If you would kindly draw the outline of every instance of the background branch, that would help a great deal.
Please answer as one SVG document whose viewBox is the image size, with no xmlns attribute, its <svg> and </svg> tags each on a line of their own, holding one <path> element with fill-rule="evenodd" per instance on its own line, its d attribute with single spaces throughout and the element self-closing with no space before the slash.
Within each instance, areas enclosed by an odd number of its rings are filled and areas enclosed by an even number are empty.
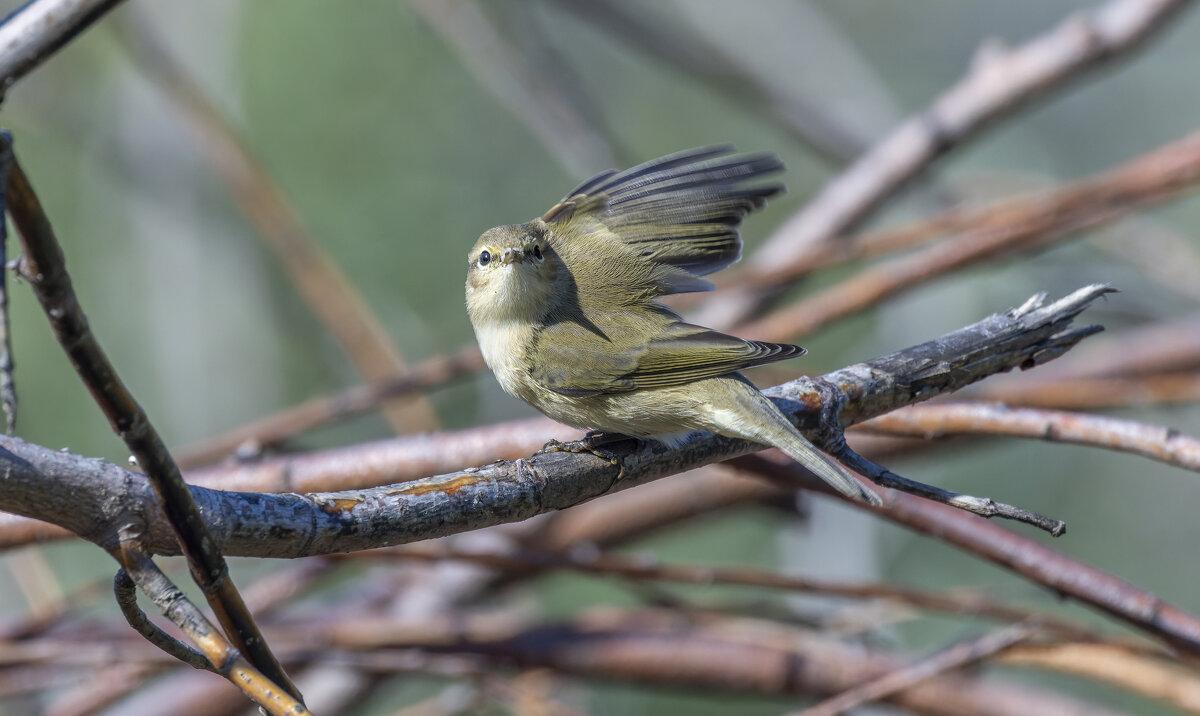
<svg viewBox="0 0 1200 716">
<path fill-rule="evenodd" d="M 967 73 L 920 113 L 905 121 L 848 167 L 775 232 L 750 260 L 751 270 L 768 271 L 778 263 L 794 260 L 797 251 L 821 251 L 821 244 L 846 233 L 905 184 L 936 160 L 1000 117 L 1019 108 L 1089 71 L 1118 60 L 1168 24 L 1173 15 L 1188 5 L 1187 0 L 1112 0 L 1089 13 L 1070 16 L 1056 28 L 1010 50 L 991 43 L 978 53 Z M 701 323 L 731 326 L 754 315 L 769 297 L 761 293 L 745 292 L 724 296 L 719 306 L 703 315 Z"/>
<path fill-rule="evenodd" d="M 0 138 L 0 152 L 9 155 L 9 172 L 6 178 L 5 207 L 19 233 L 25 253 L 20 264 L 21 275 L 29 282 L 44 310 L 53 331 L 75 369 L 111 425 L 146 472 L 145 478 L 157 497 L 157 505 L 149 509 L 164 516 L 171 529 L 172 539 L 188 558 L 194 580 L 204 589 L 206 598 L 231 639 L 271 681 L 298 699 L 299 695 L 261 635 L 229 575 L 227 567 L 166 445 L 109 361 L 87 321 L 66 270 L 64 254 L 37 197 L 12 152 L 11 137 Z M 140 524 L 145 513 L 137 513 L 133 524 Z"/>
</svg>

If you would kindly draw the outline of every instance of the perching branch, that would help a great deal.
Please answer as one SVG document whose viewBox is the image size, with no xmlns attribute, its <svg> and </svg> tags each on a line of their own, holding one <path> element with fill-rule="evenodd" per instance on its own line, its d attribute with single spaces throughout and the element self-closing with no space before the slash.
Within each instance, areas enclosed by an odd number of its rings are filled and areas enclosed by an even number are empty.
<svg viewBox="0 0 1200 716">
<path fill-rule="evenodd" d="M 681 471 L 755 451 L 759 446 L 726 438 L 704 437 L 672 451 L 659 444 L 618 443 L 611 446 L 622 462 L 626 477 L 616 482 L 617 469 L 607 461 L 587 454 L 550 454 L 484 466 L 380 488 L 330 493 L 271 495 L 193 490 L 211 532 L 227 554 L 284 557 L 324 554 L 403 543 L 528 518 Z M 1070 326 L 1076 315 L 1109 289 L 1097 284 L 1039 309 L 1036 300 L 930 342 L 816 378 L 803 378 L 767 391 L 787 414 L 798 420 L 801 429 L 820 440 L 830 425 L 850 425 L 900 407 L 958 389 L 994 373 L 1029 367 L 1056 357 L 1099 328 Z M 160 553 L 177 553 L 178 547 L 156 512 L 146 481 L 119 468 L 44 449 L 15 440 L 6 440 L 8 479 L 0 484 L 0 508 L 60 524 L 101 545 L 111 542 L 112 520 L 121 521 L 105 498 L 120 495 L 122 505 L 140 505 L 146 515 L 145 548 Z M 72 497 L 74 508 L 66 510 L 29 498 L 26 481 L 40 480 L 38 493 Z M 98 522 L 86 515 L 103 515 Z"/>
</svg>

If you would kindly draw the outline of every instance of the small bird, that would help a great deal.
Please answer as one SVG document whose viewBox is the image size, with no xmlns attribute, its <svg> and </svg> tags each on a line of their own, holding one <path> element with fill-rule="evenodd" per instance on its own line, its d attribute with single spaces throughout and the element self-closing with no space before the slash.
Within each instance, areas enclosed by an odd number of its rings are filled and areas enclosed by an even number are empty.
<svg viewBox="0 0 1200 716">
<path fill-rule="evenodd" d="M 768 154 L 731 154 L 733 147 L 719 145 L 676 153 L 622 171 L 608 170 L 584 182 L 538 219 L 485 231 L 470 251 L 465 293 L 468 313 L 484 357 L 504 390 L 558 421 L 575 427 L 656 440 L 675 448 L 699 430 L 777 447 L 849 498 L 879 505 L 879 497 L 812 445 L 739 370 L 805 354 L 800 346 L 745 340 L 687 323 L 655 299 L 665 295 L 714 289 L 704 277 L 740 259 L 742 243 L 737 228 L 745 215 L 782 190 L 782 185 L 748 183 L 784 168 L 778 157 Z"/>
</svg>

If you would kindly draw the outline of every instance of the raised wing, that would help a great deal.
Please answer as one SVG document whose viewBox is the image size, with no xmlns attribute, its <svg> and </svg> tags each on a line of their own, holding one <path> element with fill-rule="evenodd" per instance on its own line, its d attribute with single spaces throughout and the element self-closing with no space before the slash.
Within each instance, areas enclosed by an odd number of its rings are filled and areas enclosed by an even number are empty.
<svg viewBox="0 0 1200 716">
<path fill-rule="evenodd" d="M 612 252 L 615 260 L 625 257 L 637 259 L 657 269 L 645 279 L 652 294 L 660 295 L 710 289 L 711 282 L 697 278 L 725 267 L 740 258 L 742 244 L 737 228 L 746 213 L 765 204 L 766 199 L 782 191 L 780 184 L 751 184 L 754 180 L 784 168 L 777 156 L 766 154 L 729 155 L 733 147 L 719 146 L 686 151 L 654 160 L 621 172 L 606 171 L 582 183 L 542 217 L 555 237 L 555 246 L 569 267 L 578 257 L 573 251 L 594 250 L 592 242 L 601 237 L 625 249 Z"/>
</svg>

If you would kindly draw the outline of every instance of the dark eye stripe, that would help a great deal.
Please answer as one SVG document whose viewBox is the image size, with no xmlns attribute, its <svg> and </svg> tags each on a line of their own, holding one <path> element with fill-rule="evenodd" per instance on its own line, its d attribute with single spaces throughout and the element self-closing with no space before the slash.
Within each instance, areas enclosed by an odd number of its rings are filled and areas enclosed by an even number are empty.
<svg viewBox="0 0 1200 716">
<path fill-rule="evenodd" d="M 535 246 L 533 252 L 536 259 L 540 260 L 543 258 L 542 253 L 540 246 Z"/>
<path fill-rule="evenodd" d="M 479 265 L 486 266 L 490 262 L 491 258 L 490 252 L 485 250 L 481 252 L 478 259 Z"/>
</svg>

